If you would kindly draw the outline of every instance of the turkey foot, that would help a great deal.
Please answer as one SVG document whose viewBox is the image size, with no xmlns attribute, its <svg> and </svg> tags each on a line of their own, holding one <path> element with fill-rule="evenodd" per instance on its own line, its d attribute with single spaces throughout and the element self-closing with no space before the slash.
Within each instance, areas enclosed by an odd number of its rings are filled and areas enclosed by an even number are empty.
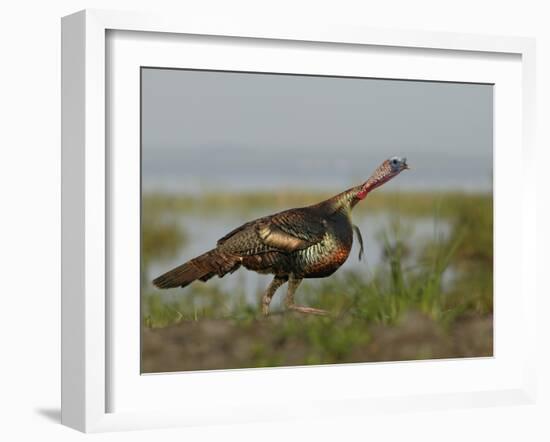
<svg viewBox="0 0 550 442">
<path fill-rule="evenodd" d="M 328 315 L 329 313 L 328 311 L 311 307 L 303 306 L 292 304 L 288 305 L 287 303 L 287 309 L 297 311 L 303 313 L 319 315 Z"/>
</svg>

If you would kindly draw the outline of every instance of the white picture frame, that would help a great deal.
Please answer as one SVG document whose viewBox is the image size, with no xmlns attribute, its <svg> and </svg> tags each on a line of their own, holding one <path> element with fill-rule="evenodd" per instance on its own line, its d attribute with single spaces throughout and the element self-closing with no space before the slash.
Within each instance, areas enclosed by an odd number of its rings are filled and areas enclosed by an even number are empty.
<svg viewBox="0 0 550 442">
<path fill-rule="evenodd" d="M 521 209 L 511 222 L 521 233 L 508 251 L 498 245 L 499 227 L 495 228 L 495 258 L 505 271 L 507 253 L 514 253 L 521 264 L 519 275 L 509 286 L 518 288 L 522 296 L 515 295 L 523 337 L 533 336 L 536 299 L 534 268 L 529 267 L 527 257 L 536 250 L 534 222 L 535 187 L 530 172 L 533 147 L 534 98 L 535 94 L 534 40 L 525 38 L 381 30 L 310 24 L 298 27 L 244 22 L 218 23 L 182 17 L 175 18 L 122 12 L 87 10 L 63 18 L 62 25 L 62 397 L 62 423 L 85 432 L 164 427 L 322 416 L 359 415 L 371 412 L 463 407 L 533 402 L 536 392 L 533 339 L 527 339 L 512 364 L 513 346 L 485 362 L 446 361 L 435 367 L 426 362 L 322 367 L 308 367 L 307 377 L 320 379 L 338 376 L 352 380 L 360 378 L 365 369 L 382 372 L 406 370 L 407 375 L 428 379 L 438 373 L 445 376 L 461 370 L 469 380 L 486 369 L 485 375 L 499 380 L 484 389 L 482 375 L 477 385 L 464 383 L 460 391 L 446 389 L 452 382 L 445 378 L 423 394 L 412 390 L 381 391 L 369 395 L 360 388 L 352 396 L 344 389 L 327 388 L 325 393 L 317 395 L 304 383 L 304 402 L 295 401 L 282 407 L 277 398 L 259 407 L 254 397 L 268 382 L 278 388 L 281 382 L 304 382 L 305 369 L 237 370 L 229 372 L 155 376 L 157 380 L 145 380 L 144 391 L 161 392 L 154 398 L 157 405 L 179 376 L 193 376 L 186 388 L 186 404 L 176 407 L 169 399 L 166 406 L 146 408 L 113 407 L 109 396 L 114 388 L 113 377 L 113 362 L 123 357 L 111 341 L 117 319 L 113 315 L 108 293 L 111 288 L 110 262 L 117 259 L 107 246 L 115 241 L 116 229 L 111 229 L 110 219 L 118 200 L 111 192 L 112 169 L 117 167 L 108 149 L 114 135 L 106 132 L 106 121 L 110 117 L 107 66 L 120 53 L 108 51 L 107 32 L 153 32 L 162 35 L 217 36 L 230 42 L 242 39 L 298 44 L 378 47 L 379 52 L 393 48 L 430 50 L 434 60 L 449 54 L 469 54 L 480 61 L 494 53 L 517 58 L 519 70 L 512 74 L 507 93 L 517 106 L 506 115 L 511 142 L 510 155 L 497 157 L 495 199 L 509 190 L 521 201 Z M 524 186 L 505 187 L 506 173 L 520 162 Z M 213 381 L 220 390 L 203 399 L 189 387 Z M 421 65 L 415 79 L 438 79 L 445 71 L 438 72 L 435 62 L 431 72 Z M 512 304 L 496 302 L 495 321 L 506 327 L 505 314 Z M 228 395 L 248 386 L 252 392 L 227 403 Z M 124 395 L 141 386 L 129 383 L 119 394 Z M 508 283 L 495 279 L 495 289 L 504 292 Z M 496 138 L 495 149 L 509 149 L 504 140 Z M 145 378 L 134 371 L 127 376 L 140 382 Z M 131 57 L 127 63 L 139 65 L 139 58 Z M 230 382 L 236 390 L 222 390 Z M 495 370 L 499 370 L 503 378 L 494 377 Z M 506 364 L 498 367 L 500 355 Z M 127 403 L 137 400 L 128 395 Z"/>
</svg>

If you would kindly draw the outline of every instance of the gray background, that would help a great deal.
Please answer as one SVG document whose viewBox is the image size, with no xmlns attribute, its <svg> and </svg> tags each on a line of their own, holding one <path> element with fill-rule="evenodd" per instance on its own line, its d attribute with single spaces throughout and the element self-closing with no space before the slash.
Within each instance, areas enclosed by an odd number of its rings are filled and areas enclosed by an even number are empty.
<svg viewBox="0 0 550 442">
<path fill-rule="evenodd" d="M 297 188 L 339 191 L 343 188 L 363 181 L 382 160 L 393 155 L 406 156 L 412 170 L 384 187 L 389 190 L 447 190 L 486 191 L 492 188 L 492 126 L 493 88 L 489 85 L 263 74 L 175 70 L 144 68 L 142 74 L 142 183 L 144 192 L 156 191 L 196 193 L 201 191 Z"/>
</svg>

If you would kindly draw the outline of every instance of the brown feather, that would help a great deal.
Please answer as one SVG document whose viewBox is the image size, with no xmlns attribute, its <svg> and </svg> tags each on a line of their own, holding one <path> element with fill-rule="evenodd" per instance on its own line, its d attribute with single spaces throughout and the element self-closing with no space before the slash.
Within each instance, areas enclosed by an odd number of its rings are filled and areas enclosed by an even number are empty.
<svg viewBox="0 0 550 442">
<path fill-rule="evenodd" d="M 291 252 L 309 247 L 313 243 L 289 234 L 272 224 L 267 222 L 257 223 L 256 228 L 259 236 L 264 244 L 268 246 L 282 251 Z"/>
<path fill-rule="evenodd" d="M 240 267 L 241 262 L 241 258 L 231 255 L 222 253 L 214 249 L 187 262 L 169 271 L 153 280 L 153 284 L 159 288 L 165 288 L 184 287 L 196 280 L 205 281 L 216 275 L 222 277 L 228 273 L 232 273 Z"/>
</svg>

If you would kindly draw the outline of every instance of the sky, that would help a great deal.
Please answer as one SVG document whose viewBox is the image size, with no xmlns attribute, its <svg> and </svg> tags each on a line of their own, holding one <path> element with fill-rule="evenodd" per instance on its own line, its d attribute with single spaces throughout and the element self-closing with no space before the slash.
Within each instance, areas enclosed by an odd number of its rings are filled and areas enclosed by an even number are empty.
<svg viewBox="0 0 550 442">
<path fill-rule="evenodd" d="M 395 80 L 202 71 L 142 68 L 142 182 L 144 191 L 191 193 L 221 189 L 233 191 L 290 188 L 342 191 L 346 187 L 363 182 L 382 160 L 395 155 L 407 157 L 412 170 L 387 184 L 394 190 L 447 190 L 486 191 L 492 189 L 493 89 L 492 85 Z"/>
</svg>

